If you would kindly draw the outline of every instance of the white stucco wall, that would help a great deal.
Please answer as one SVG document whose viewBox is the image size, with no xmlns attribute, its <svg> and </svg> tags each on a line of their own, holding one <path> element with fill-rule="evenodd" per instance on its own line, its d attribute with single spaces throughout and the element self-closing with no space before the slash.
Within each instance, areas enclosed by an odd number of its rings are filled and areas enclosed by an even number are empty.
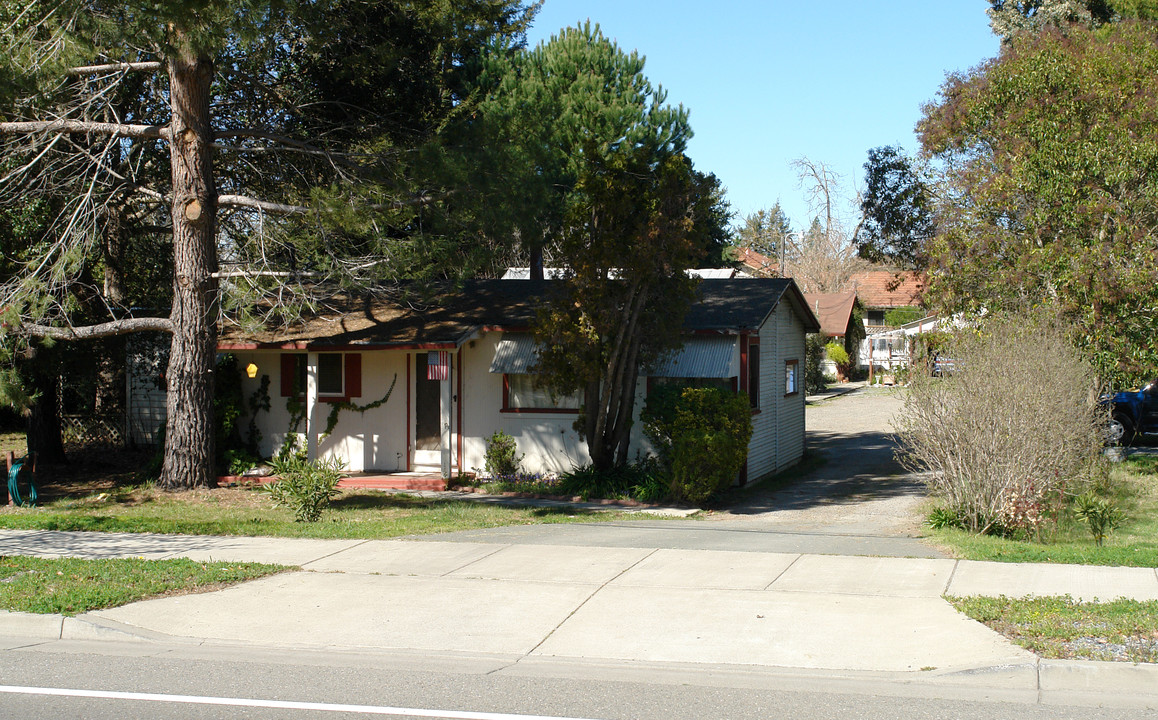
<svg viewBox="0 0 1158 720">
<path fill-rule="evenodd" d="M 463 467 L 465 471 L 483 470 L 485 462 L 486 439 L 499 429 L 515 439 L 519 454 L 525 454 L 523 466 L 526 471 L 557 474 L 590 462 L 586 444 L 572 427 L 577 413 L 523 413 L 503 412 L 503 374 L 489 372 L 497 344 L 502 336 L 502 332 L 488 332 L 463 347 L 463 385 L 462 396 Z"/>
<path fill-rule="evenodd" d="M 405 355 L 400 352 L 362 352 L 362 395 L 351 400 L 355 405 L 365 405 L 381 399 L 386 393 L 395 374 L 399 380 L 385 405 L 363 413 L 345 410 L 340 413 L 337 425 L 329 437 L 321 438 L 332 404 L 323 402 L 317 403 L 307 425 L 298 428 L 304 443 L 306 431 L 316 437 L 319 458 L 338 456 L 346 461 L 346 469 L 350 471 L 376 470 L 393 471 L 406 469 L 406 378 Z M 281 351 L 242 351 L 236 352 L 241 368 L 253 361 L 259 368 L 256 379 L 243 378 L 243 393 L 246 400 L 258 389 L 262 375 L 270 376 L 270 411 L 259 413 L 258 426 L 262 434 L 260 449 L 265 458 L 274 455 L 284 442 L 290 423 L 287 399 L 281 395 Z M 244 430 L 250 420 L 246 417 L 241 422 Z"/>
<path fill-rule="evenodd" d="M 514 438 L 526 472 L 558 474 L 590 462 L 587 446 L 573 427 L 577 413 L 503 412 L 503 374 L 489 372 L 501 331 L 483 333 L 454 353 L 452 428 L 452 473 L 483 471 L 487 438 L 500 429 Z M 362 406 L 382 398 L 396 374 L 397 382 L 389 400 L 381 407 L 362 413 L 344 410 L 332 435 L 320 438 L 332 405 L 324 402 L 316 403 L 308 426 L 298 430 L 314 434 L 318 457 L 343 457 L 348 471 L 403 471 L 412 465 L 415 402 L 413 370 L 413 350 L 374 350 L 362 352 L 362 395 L 351 401 Z M 783 469 L 801 459 L 804 442 L 804 402 L 803 381 L 804 335 L 801 323 L 787 303 L 783 303 L 760 330 L 761 366 L 761 412 L 755 415 L 748 470 L 749 481 Z M 281 389 L 281 351 L 237 351 L 241 368 L 254 361 L 259 367 L 256 379 L 243 378 L 243 392 L 246 399 L 259 387 L 261 375 L 269 375 L 270 411 L 259 413 L 260 449 L 266 458 L 276 453 L 285 440 L 290 418 Z M 646 379 L 641 378 L 637 386 L 631 457 L 651 452 L 638 419 L 645 402 Z M 784 362 L 791 358 L 799 359 L 798 379 L 800 393 L 784 397 Z M 248 417 L 241 420 L 243 431 L 248 425 Z M 458 457 L 461 431 L 462 459 Z"/>
</svg>

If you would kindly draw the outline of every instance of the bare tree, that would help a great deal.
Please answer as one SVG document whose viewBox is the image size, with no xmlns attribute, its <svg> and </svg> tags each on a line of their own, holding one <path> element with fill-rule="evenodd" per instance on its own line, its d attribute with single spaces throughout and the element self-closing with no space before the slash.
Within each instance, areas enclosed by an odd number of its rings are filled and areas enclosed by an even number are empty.
<svg viewBox="0 0 1158 720">
<path fill-rule="evenodd" d="M 814 217 L 809 229 L 790 239 L 784 257 L 785 275 L 794 278 L 804 292 L 841 292 L 850 289 L 852 275 L 866 266 L 866 262 L 859 258 L 853 241 L 859 224 L 850 230 L 847 222 L 842 220 L 839 207 L 843 191 L 841 178 L 823 162 L 816 162 L 802 156 L 791 163 L 798 175 L 800 187 L 804 190 Z"/>
</svg>

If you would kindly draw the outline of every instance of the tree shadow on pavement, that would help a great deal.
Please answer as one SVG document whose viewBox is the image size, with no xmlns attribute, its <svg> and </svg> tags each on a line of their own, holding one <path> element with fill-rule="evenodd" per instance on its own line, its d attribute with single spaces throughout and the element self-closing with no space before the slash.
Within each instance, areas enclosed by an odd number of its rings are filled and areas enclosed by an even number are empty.
<svg viewBox="0 0 1158 720">
<path fill-rule="evenodd" d="M 824 461 L 819 467 L 784 483 L 775 483 L 764 489 L 758 485 L 729 504 L 728 512 L 735 515 L 751 515 L 786 510 L 798 510 L 824 505 L 850 504 L 900 497 L 917 497 L 924 494 L 924 485 L 905 470 L 895 458 L 896 443 L 892 434 L 884 432 L 845 433 L 825 432 L 809 432 L 807 440 L 808 452 L 820 456 Z"/>
</svg>

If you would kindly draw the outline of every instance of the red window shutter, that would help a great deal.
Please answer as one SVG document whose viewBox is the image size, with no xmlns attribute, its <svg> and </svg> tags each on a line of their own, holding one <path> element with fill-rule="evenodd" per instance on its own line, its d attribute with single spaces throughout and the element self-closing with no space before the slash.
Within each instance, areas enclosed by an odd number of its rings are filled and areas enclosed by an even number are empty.
<svg viewBox="0 0 1158 720">
<path fill-rule="evenodd" d="M 348 353 L 344 355 L 345 361 L 345 394 L 347 398 L 361 397 L 362 393 L 361 362 L 361 355 L 358 353 Z"/>
<path fill-rule="evenodd" d="M 294 394 L 293 389 L 296 372 L 296 354 L 284 353 L 280 357 L 281 373 L 280 374 L 281 397 L 290 397 Z"/>
</svg>

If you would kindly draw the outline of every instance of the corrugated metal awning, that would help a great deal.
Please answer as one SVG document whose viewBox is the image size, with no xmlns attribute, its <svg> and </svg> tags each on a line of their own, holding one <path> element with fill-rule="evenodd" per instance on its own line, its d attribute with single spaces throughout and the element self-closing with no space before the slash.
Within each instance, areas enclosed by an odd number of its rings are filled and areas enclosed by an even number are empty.
<svg viewBox="0 0 1158 720">
<path fill-rule="evenodd" d="M 538 346 L 531 335 L 504 333 L 503 337 L 498 342 L 490 368 L 490 373 L 519 374 L 529 373 L 531 367 L 538 361 Z"/>
<path fill-rule="evenodd" d="M 735 377 L 739 375 L 737 346 L 738 340 L 737 336 L 686 337 L 682 348 L 658 360 L 648 375 L 655 377 L 717 378 Z"/>
<path fill-rule="evenodd" d="M 653 377 L 726 378 L 739 376 L 737 345 L 739 339 L 735 336 L 687 337 L 681 349 L 658 360 L 653 369 L 647 374 Z M 490 373 L 526 374 L 538 360 L 538 346 L 531 335 L 505 333 L 498 343 L 490 368 Z"/>
</svg>

